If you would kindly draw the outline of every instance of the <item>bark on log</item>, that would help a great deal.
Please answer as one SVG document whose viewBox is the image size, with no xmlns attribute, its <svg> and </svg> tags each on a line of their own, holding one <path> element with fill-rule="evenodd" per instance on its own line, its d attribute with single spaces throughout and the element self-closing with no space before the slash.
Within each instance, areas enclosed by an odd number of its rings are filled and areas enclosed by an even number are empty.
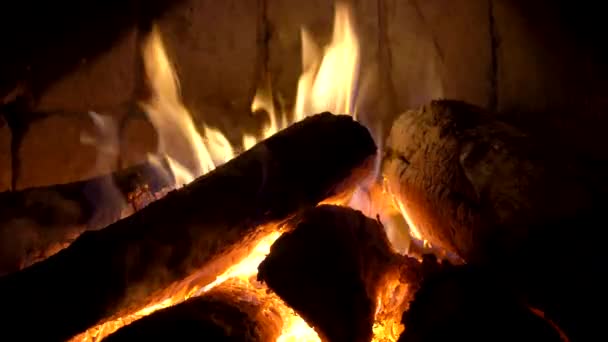
<svg viewBox="0 0 608 342">
<path fill-rule="evenodd" d="M 0 317 L 4 325 L 2 333 L 28 340 L 62 341 L 112 316 L 118 316 L 141 308 L 162 294 L 164 289 L 182 282 L 186 277 L 194 275 L 199 283 L 209 282 L 234 262 L 234 258 L 243 256 L 260 235 L 273 228 L 269 224 L 280 223 L 299 211 L 350 188 L 369 172 L 376 148 L 368 130 L 347 116 L 325 113 L 308 118 L 278 133 L 220 167 L 181 189 L 174 191 L 131 216 L 99 231 L 83 233 L 71 246 L 50 258 L 27 269 L 0 279 Z M 26 321 L 31 329 L 17 328 Z"/>
<path fill-rule="evenodd" d="M 173 178 L 167 173 L 168 167 L 162 164 L 156 165 L 145 163 L 107 175 L 80 182 L 33 188 L 20 191 L 0 193 L 0 276 L 16 271 L 48 257 L 66 246 L 85 230 L 96 230 L 104 227 L 135 211 L 141 206 L 154 200 L 154 195 L 173 186 Z"/>
<path fill-rule="evenodd" d="M 281 317 L 266 308 L 264 300 L 257 300 L 257 295 L 255 300 L 250 300 L 253 290 L 240 287 L 238 283 L 232 284 L 224 284 L 200 297 L 196 297 L 175 306 L 163 309 L 122 328 L 113 334 L 104 339 L 103 342 L 161 341 L 225 341 L 262 342 L 275 341 L 281 332 Z"/>
<path fill-rule="evenodd" d="M 396 314 L 395 324 L 399 324 L 400 315 L 408 304 L 410 294 L 414 292 L 421 276 L 422 266 L 417 260 L 401 256 L 392 250 L 382 226 L 379 222 L 366 217 L 360 212 L 349 208 L 323 205 L 313 209 L 297 217 L 289 224 L 294 230 L 285 233 L 274 243 L 268 256 L 259 266 L 258 279 L 263 281 L 316 330 L 324 341 L 370 341 L 378 297 L 388 288 L 393 298 L 394 307 L 382 309 L 382 314 Z M 389 286 L 400 283 L 398 289 Z"/>
<path fill-rule="evenodd" d="M 423 280 L 419 290 L 415 294 L 408 310 L 404 313 L 402 322 L 406 328 L 397 342 L 458 341 L 542 341 L 563 342 L 558 330 L 548 322 L 534 314 L 525 303 L 520 301 L 502 280 L 480 270 L 466 266 L 459 266 L 436 274 Z"/>
<path fill-rule="evenodd" d="M 419 110 L 411 110 L 400 116 L 393 126 L 388 140 L 384 168 L 392 192 L 400 199 L 422 236 L 432 244 L 457 253 L 469 263 L 485 263 L 498 259 L 506 259 L 519 252 L 530 236 L 549 223 L 575 217 L 592 204 L 592 195 L 587 186 L 580 181 L 584 178 L 572 163 L 574 159 L 557 155 L 558 151 L 511 126 L 496 120 L 481 109 L 458 101 L 442 100 L 435 101 Z"/>
<path fill-rule="evenodd" d="M 407 112 L 395 122 L 388 140 L 384 168 L 392 192 L 401 200 L 421 234 L 432 243 L 460 254 L 470 264 L 486 265 L 502 274 L 502 279 L 563 328 L 571 339 L 579 340 L 605 333 L 601 319 L 593 312 L 608 305 L 608 271 L 605 266 L 608 260 L 605 250 L 606 233 L 605 224 L 606 193 L 605 168 L 594 169 L 581 164 L 573 152 L 544 143 L 542 137 L 527 135 L 515 128 L 496 120 L 483 110 L 461 102 L 444 100 L 433 102 L 421 109 Z"/>
</svg>

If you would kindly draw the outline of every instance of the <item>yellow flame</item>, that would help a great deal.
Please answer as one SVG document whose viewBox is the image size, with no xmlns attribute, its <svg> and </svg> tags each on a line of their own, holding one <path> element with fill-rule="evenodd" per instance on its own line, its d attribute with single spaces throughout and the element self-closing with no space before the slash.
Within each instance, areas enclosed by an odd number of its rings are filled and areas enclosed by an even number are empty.
<svg viewBox="0 0 608 342">
<path fill-rule="evenodd" d="M 331 42 L 323 48 L 319 47 L 304 27 L 301 32 L 302 54 L 302 67 L 303 71 L 298 81 L 297 95 L 293 112 L 289 116 L 282 107 L 277 109 L 274 103 L 272 89 L 270 85 L 269 76 L 265 78 L 262 86 L 258 90 L 251 105 L 252 113 L 263 109 L 269 116 L 270 122 L 264 127 L 262 137 L 266 138 L 291 124 L 302 120 L 308 116 L 327 111 L 337 114 L 346 114 L 356 116 L 355 99 L 357 83 L 359 72 L 360 46 L 354 29 L 351 9 L 347 4 L 340 2 L 336 4 L 333 32 Z M 252 145 L 251 137 L 244 137 L 244 144 L 246 148 Z"/>
<path fill-rule="evenodd" d="M 221 275 L 217 277 L 215 281 L 203 287 L 197 294 L 203 293 L 231 279 L 238 279 L 242 281 L 248 281 L 251 288 L 254 281 L 257 292 L 268 292 L 268 287 L 254 280 L 259 265 L 269 253 L 272 245 L 282 234 L 282 232 L 275 231 L 262 238 L 260 241 L 252 250 L 250 254 L 238 263 L 232 266 Z M 272 308 L 274 312 L 278 312 L 281 318 L 283 324 L 281 333 L 276 342 L 319 342 L 320 339 L 317 333 L 298 315 L 275 294 L 270 295 L 266 295 L 267 306 Z"/>
<path fill-rule="evenodd" d="M 253 114 L 260 110 L 265 111 L 269 117 L 269 122 L 263 128 L 261 137 L 264 139 L 269 137 L 280 130 L 283 129 L 289 125 L 287 115 L 284 111 L 277 109 L 274 103 L 271 84 L 270 83 L 270 77 L 266 75 L 263 85 L 257 90 L 251 105 L 251 110 Z M 243 144 L 246 149 L 250 147 L 251 136 L 244 135 Z"/>
<path fill-rule="evenodd" d="M 278 108 L 275 104 L 269 75 L 265 75 L 262 85 L 258 89 L 252 102 L 251 109 L 253 113 L 262 110 L 266 112 L 269 117 L 269 123 L 264 126 L 261 137 L 266 138 L 295 122 L 301 121 L 308 116 L 327 111 L 337 114 L 346 114 L 355 116 L 354 99 L 359 70 L 360 46 L 354 29 L 351 9 L 346 3 L 337 2 L 335 10 L 333 33 L 331 42 L 323 48 L 319 47 L 305 28 L 301 29 L 302 59 L 302 73 L 299 77 L 294 109 L 290 116 L 283 108 Z M 247 150 L 258 141 L 257 137 L 243 135 L 243 145 Z M 321 204 L 343 204 L 344 198 L 332 198 L 324 200 Z"/>
<path fill-rule="evenodd" d="M 313 114 L 325 111 L 356 116 L 355 99 L 359 69 L 360 47 L 353 25 L 351 9 L 345 3 L 336 3 L 332 41 L 324 49 L 315 44 L 306 30 L 302 30 L 302 52 L 303 72 L 299 79 L 295 107 L 290 115 L 282 108 L 276 108 L 268 77 L 258 90 L 251 105 L 252 112 L 265 111 L 270 119 L 258 135 L 242 135 L 243 148 L 249 149 L 260 140 L 268 137 L 293 123 Z M 159 135 L 159 154 L 165 157 L 178 187 L 184 185 L 235 156 L 235 151 L 225 135 L 219 130 L 203 125 L 201 135 L 180 97 L 178 79 L 165 50 L 159 31 L 155 26 L 143 47 L 144 66 L 152 89 L 152 98 L 142 105 Z M 169 298 L 164 298 L 134 313 L 99 325 L 70 340 L 73 341 L 99 341 L 121 327 L 153 312 L 179 303 L 193 296 L 199 295 L 230 280 L 248 284 L 253 291 L 264 291 L 265 295 L 260 295 L 275 312 L 279 312 L 283 324 L 281 334 L 276 342 L 320 342 L 319 336 L 307 323 L 264 285 L 254 281 L 258 266 L 269 252 L 270 247 L 282 232 L 274 232 L 262 238 L 249 255 L 231 267 L 209 284 L 191 284 L 173 291 Z M 379 293 L 373 341 L 396 341 L 402 329 L 399 321 L 398 300 L 404 296 L 404 288 L 396 280 L 391 282 Z"/>
<path fill-rule="evenodd" d="M 197 129 L 191 115 L 181 101 L 178 79 L 165 50 L 158 27 L 154 27 L 143 47 L 143 55 L 145 71 L 148 78 L 152 94 L 149 100 L 141 104 L 157 132 L 159 139 L 159 153 L 166 157 L 177 181 L 177 186 L 186 184 L 195 178 L 213 170 L 216 166 L 233 158 L 234 152 L 224 135 L 220 132 L 209 127 L 204 127 L 205 138 L 203 138 Z"/>
<path fill-rule="evenodd" d="M 189 112 L 181 102 L 178 79 L 166 53 L 158 29 L 154 28 L 144 45 L 143 52 L 145 69 L 151 85 L 153 97 L 142 105 L 159 135 L 159 151 L 164 157 L 172 172 L 177 186 L 185 185 L 201 175 L 212 170 L 218 165 L 232 159 L 235 154 L 233 148 L 226 137 L 218 130 L 206 126 L 202 128 L 204 136 L 199 133 Z M 149 305 L 133 313 L 106 322 L 94 327 L 75 337 L 70 341 L 99 341 L 120 328 L 156 311 L 182 302 L 192 296 L 204 293 L 230 279 L 245 281 L 252 284 L 258 266 L 269 252 L 271 245 L 282 233 L 275 231 L 261 239 L 249 255 L 236 264 L 232 266 L 211 283 L 180 288 L 170 296 Z M 278 340 L 282 342 L 297 341 L 321 341 L 315 331 L 299 316 L 275 295 L 269 304 L 280 314 L 282 323 L 282 333 Z M 261 138 L 266 138 L 280 129 L 275 112 L 270 110 L 271 122 L 262 133 Z M 245 145 L 249 148 L 259 140 L 255 136 L 243 137 Z M 254 286 L 269 291 L 264 285 L 258 283 Z M 151 157 L 155 165 L 160 165 L 157 158 Z"/>
<path fill-rule="evenodd" d="M 409 285 L 400 282 L 400 276 L 398 271 L 384 275 L 383 285 L 379 290 L 376 306 L 376 311 L 374 317 L 374 321 L 372 329 L 373 333 L 372 342 L 396 342 L 405 328 L 401 322 L 402 314 L 405 308 L 409 303 Z"/>
<path fill-rule="evenodd" d="M 415 238 L 419 240 L 424 241 L 422 235 L 417 227 L 414 223 L 409 214 L 400 200 L 395 197 L 393 197 L 402 215 L 405 219 L 408 224 L 410 231 L 411 235 Z"/>
<path fill-rule="evenodd" d="M 238 263 L 232 266 L 221 275 L 217 277 L 215 281 L 201 288 L 201 292 L 205 292 L 231 278 L 238 278 L 244 280 L 246 280 L 257 274 L 257 269 L 259 265 L 269 253 L 272 245 L 280 236 L 282 232 L 275 231 L 264 237 L 252 250 L 249 255 Z"/>
<path fill-rule="evenodd" d="M 358 40 L 354 30 L 351 10 L 349 6 L 341 2 L 336 4 L 333 33 L 331 43 L 322 50 L 314 43 L 306 29 L 302 29 L 301 35 L 302 41 L 303 72 L 299 80 L 294 115 L 296 122 L 312 114 L 327 111 L 337 114 L 348 114 L 355 116 L 354 99 L 359 71 L 360 48 Z"/>
<path fill-rule="evenodd" d="M 255 278 L 259 264 L 264 260 L 269 253 L 272 245 L 283 233 L 279 231 L 274 231 L 262 238 L 252 250 L 249 255 L 217 277 L 215 281 L 203 287 L 194 293 L 194 295 L 199 295 L 229 280 L 238 279 L 243 284 L 258 293 L 264 293 L 269 292 L 267 286 L 256 281 Z M 298 315 L 275 294 L 273 293 L 262 296 L 267 300 L 266 306 L 272 308 L 274 312 L 278 312 L 281 318 L 283 324 L 281 333 L 276 342 L 316 342 L 321 341 L 317 333 Z"/>
</svg>

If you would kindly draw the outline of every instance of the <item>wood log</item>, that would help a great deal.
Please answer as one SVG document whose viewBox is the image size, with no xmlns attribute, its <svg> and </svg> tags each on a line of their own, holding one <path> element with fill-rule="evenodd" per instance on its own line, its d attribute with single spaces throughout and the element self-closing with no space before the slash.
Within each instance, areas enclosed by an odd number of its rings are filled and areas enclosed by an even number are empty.
<svg viewBox="0 0 608 342">
<path fill-rule="evenodd" d="M 498 258 L 507 259 L 522 248 L 530 235 L 548 223 L 576 217 L 592 204 L 593 194 L 581 180 L 585 178 L 573 163 L 574 159 L 561 157 L 552 147 L 514 127 L 497 120 L 481 109 L 458 101 L 439 100 L 418 110 L 411 110 L 400 116 L 393 126 L 388 140 L 384 168 L 391 190 L 402 203 L 422 237 L 432 244 L 457 253 L 469 263 L 485 263 Z"/>
<path fill-rule="evenodd" d="M 305 212 L 288 224 L 294 229 L 285 233 L 272 245 L 270 253 L 258 268 L 258 279 L 265 283 L 316 330 L 324 341 L 371 341 L 379 295 L 390 299 L 383 304 L 387 307 L 379 308 L 379 316 L 386 316 L 386 324 L 391 324 L 389 315 L 396 317 L 395 324 L 399 325 L 400 317 L 421 276 L 422 267 L 418 261 L 395 253 L 391 247 L 381 224 L 350 208 L 323 205 Z"/>
<path fill-rule="evenodd" d="M 0 193 L 0 276 L 16 271 L 48 257 L 65 247 L 86 230 L 96 230 L 104 227 L 135 211 L 144 205 L 154 200 L 154 196 L 173 186 L 173 178 L 168 171 L 168 166 L 161 162 L 159 165 L 144 163 L 106 175 L 79 182 L 27 189 L 20 191 Z"/>
<path fill-rule="evenodd" d="M 460 266 L 446 269 L 425 278 L 422 282 L 402 320 L 405 329 L 397 342 L 448 341 L 545 341 L 564 342 L 558 329 L 531 311 L 502 280 L 483 270 L 467 266 Z"/>
<path fill-rule="evenodd" d="M 82 234 L 70 247 L 31 267 L 0 279 L 0 317 L 5 325 L 2 333 L 28 340 L 63 341 L 102 321 L 140 309 L 165 295 L 177 285 L 194 277 L 199 284 L 208 283 L 246 253 L 259 238 L 292 215 L 323 200 L 348 190 L 369 173 L 376 147 L 367 129 L 346 116 L 323 113 L 299 122 L 267 139 L 230 161 L 184 187 L 169 194 L 136 213 L 101 230 Z M 31 328 L 26 330 L 16 327 L 26 321 Z"/>
<path fill-rule="evenodd" d="M 200 297 L 195 297 L 175 306 L 158 311 L 126 326 L 104 339 L 103 342 L 160 341 L 241 341 L 260 342 L 275 341 L 281 333 L 281 316 L 268 309 L 261 293 L 252 293 L 256 289 L 249 289 L 231 281 L 223 284 Z M 250 300 L 251 296 L 255 296 L 256 300 Z"/>
<path fill-rule="evenodd" d="M 561 326 L 574 341 L 603 332 L 603 326 L 594 312 L 608 304 L 608 271 L 605 266 L 608 258 L 604 252 L 606 239 L 605 214 L 607 195 L 604 168 L 589 168 L 582 164 L 574 153 L 544 141 L 541 136 L 533 136 L 500 121 L 482 109 L 457 101 L 435 101 L 419 110 L 408 111 L 396 121 L 391 131 L 384 160 L 384 172 L 392 192 L 403 204 L 422 236 L 433 244 L 457 253 L 470 264 L 483 265 L 502 274 L 502 279 Z"/>
</svg>

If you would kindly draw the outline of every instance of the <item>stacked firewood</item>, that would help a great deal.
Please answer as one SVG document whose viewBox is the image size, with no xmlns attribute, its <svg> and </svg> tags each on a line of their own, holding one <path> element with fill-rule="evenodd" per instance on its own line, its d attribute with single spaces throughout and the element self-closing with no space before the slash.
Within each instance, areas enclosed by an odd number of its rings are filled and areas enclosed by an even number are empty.
<svg viewBox="0 0 608 342">
<path fill-rule="evenodd" d="M 287 128 L 194 182 L 136 210 L 133 214 L 102 229 L 84 232 L 68 248 L 25 269 L 0 278 L 0 317 L 3 324 L 1 340 L 65 341 L 101 323 L 136 312 L 196 275 L 197 284 L 208 284 L 251 249 L 258 239 L 278 227 L 284 231 L 258 269 L 258 279 L 314 328 L 323 341 L 378 341 L 499 340 L 584 340 L 600 317 L 587 310 L 605 304 L 602 258 L 595 220 L 603 207 L 601 178 L 547 143 L 499 120 L 481 109 L 461 102 L 444 100 L 404 113 L 394 124 L 383 155 L 384 173 L 391 193 L 407 213 L 411 225 L 435 250 L 456 255 L 464 262 L 454 266 L 429 254 L 415 258 L 395 252 L 380 221 L 350 208 L 328 204 L 332 198 L 344 198 L 372 173 L 377 148 L 367 129 L 345 115 L 319 114 Z M 235 287 L 221 286 L 202 295 L 149 315 L 107 337 L 107 341 L 206 339 L 225 341 L 273 341 L 279 336 L 280 328 L 261 302 L 242 300 L 249 295 Z M 25 321 L 32 329 L 20 329 Z"/>
</svg>

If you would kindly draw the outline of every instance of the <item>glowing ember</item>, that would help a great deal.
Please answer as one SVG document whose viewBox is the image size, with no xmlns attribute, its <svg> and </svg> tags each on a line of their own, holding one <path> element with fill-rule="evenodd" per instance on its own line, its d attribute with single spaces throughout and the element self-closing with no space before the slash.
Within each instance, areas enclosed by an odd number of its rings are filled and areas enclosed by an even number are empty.
<svg viewBox="0 0 608 342">
<path fill-rule="evenodd" d="M 267 286 L 255 280 L 258 266 L 268 254 L 272 245 L 281 235 L 280 231 L 276 230 L 261 239 L 247 256 L 220 275 L 211 283 L 204 286 L 195 284 L 183 286 L 171 294 L 169 298 L 163 299 L 136 312 L 104 323 L 90 329 L 72 339 L 73 342 L 78 341 L 86 342 L 93 341 L 99 341 L 122 327 L 154 312 L 180 303 L 194 296 L 200 295 L 228 281 L 233 284 L 238 283 L 240 287 L 250 290 L 252 297 L 266 300 L 266 306 L 274 312 L 279 314 L 283 325 L 281 334 L 276 342 L 307 341 L 320 341 L 316 332 L 277 296 L 270 292 Z"/>
<path fill-rule="evenodd" d="M 374 318 L 372 342 L 392 342 L 397 341 L 399 337 L 404 330 L 404 326 L 401 323 L 401 315 L 409 301 L 409 286 L 400 282 L 400 275 L 396 273 L 385 275 L 384 286 L 379 290 L 376 310 Z"/>
<path fill-rule="evenodd" d="M 355 116 L 354 100 L 359 69 L 359 43 L 352 24 L 352 17 L 348 6 L 338 2 L 336 8 L 333 34 L 331 43 L 322 49 L 315 45 L 306 30 L 302 30 L 303 72 L 299 80 L 294 112 L 289 115 L 283 110 L 275 109 L 269 80 L 258 90 L 252 104 L 253 113 L 262 109 L 269 115 L 269 122 L 259 136 L 242 136 L 243 145 L 247 150 L 260 140 L 268 137 L 296 121 L 302 120 L 308 115 L 325 111 Z M 179 83 L 163 45 L 159 30 L 154 28 L 143 48 L 144 64 L 153 95 L 149 101 L 142 104 L 159 136 L 159 154 L 167 160 L 177 186 L 184 185 L 236 156 L 233 148 L 222 132 L 207 126 L 203 126 L 201 135 L 188 111 L 182 103 L 179 92 Z M 282 333 L 277 342 L 300 341 L 321 341 L 315 331 L 264 285 L 256 282 L 257 267 L 269 252 L 270 247 L 281 234 L 275 229 L 273 233 L 263 237 L 249 255 L 231 267 L 209 284 L 194 284 L 187 282 L 178 285 L 169 295 L 134 313 L 101 324 L 72 339 L 72 341 L 99 341 L 121 327 L 153 312 L 182 302 L 193 296 L 201 295 L 212 288 L 228 282 L 246 286 L 257 300 L 265 300 L 268 307 L 281 316 Z M 374 341 L 396 341 L 403 328 L 400 323 L 401 307 L 407 292 L 407 287 L 399 283 L 398 277 L 386 280 L 386 287 L 380 290 L 374 328 Z"/>
</svg>

